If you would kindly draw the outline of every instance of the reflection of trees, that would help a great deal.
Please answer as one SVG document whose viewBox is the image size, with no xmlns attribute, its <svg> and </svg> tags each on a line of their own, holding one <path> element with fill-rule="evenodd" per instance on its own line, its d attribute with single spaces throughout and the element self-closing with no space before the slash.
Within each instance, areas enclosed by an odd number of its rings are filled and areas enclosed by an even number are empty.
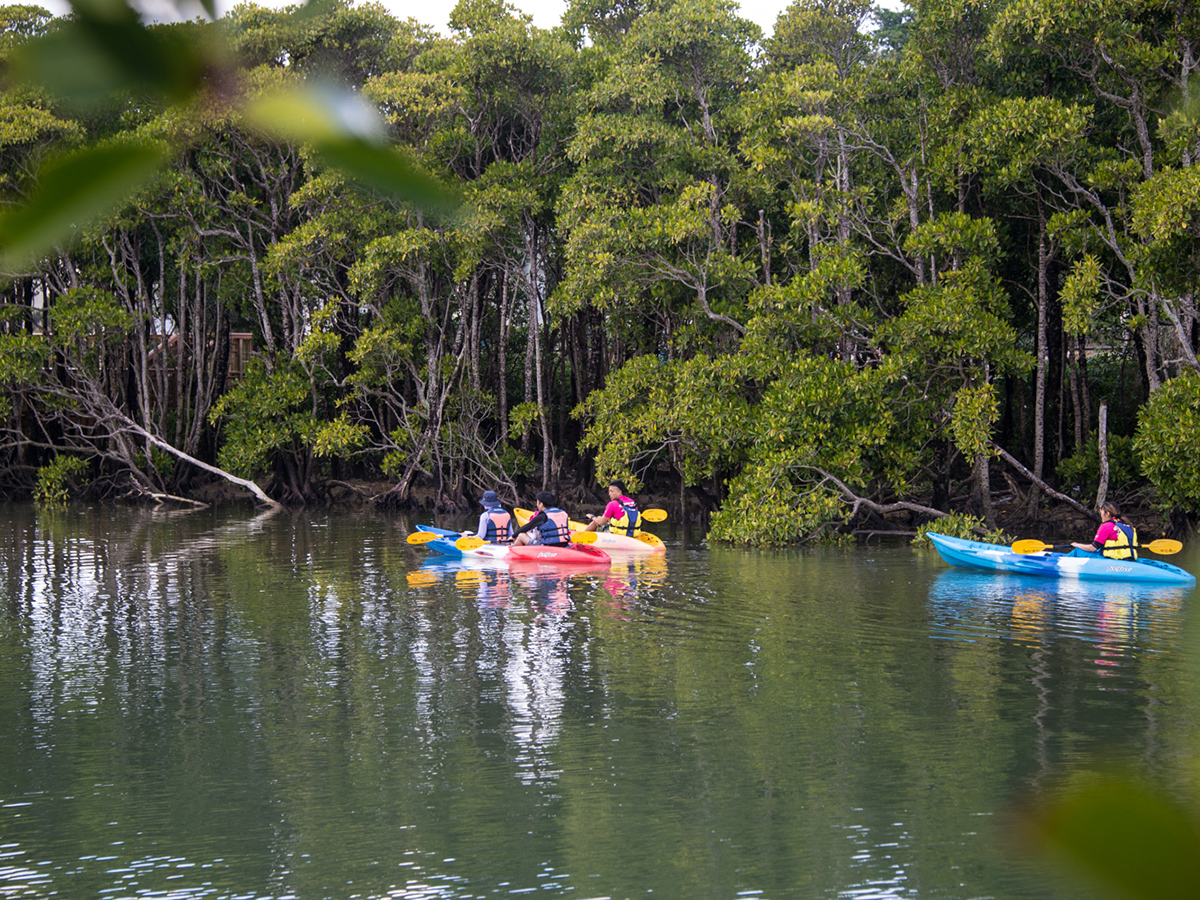
<svg viewBox="0 0 1200 900">
<path fill-rule="evenodd" d="M 90 821 L 106 841 L 124 838 L 129 859 L 150 855 L 139 829 L 182 858 L 228 855 L 227 893 L 266 885 L 274 895 L 334 896 L 351 880 L 365 897 L 412 884 L 429 891 L 488 893 L 488 878 L 535 887 L 550 865 L 568 874 L 604 873 L 603 893 L 727 897 L 752 888 L 777 897 L 920 890 L 952 896 L 986 893 L 1009 877 L 986 855 L 996 798 L 1049 772 L 1090 742 L 1123 742 L 1160 766 L 1191 738 L 1176 658 L 1145 649 L 1172 646 L 1183 614 L 1178 598 L 1134 596 L 1120 634 L 1102 636 L 1103 601 L 951 579 L 933 586 L 903 568 L 833 551 L 798 554 L 712 550 L 694 557 L 624 562 L 607 571 L 547 576 L 448 568 L 410 584 L 415 553 L 373 518 L 330 520 L 284 512 L 243 532 L 204 513 L 178 519 L 124 513 L 0 522 L 0 537 L 18 559 L 0 574 L 0 635 L 19 629 L 39 706 L 0 696 L 0 720 L 18 722 L 15 760 L 35 760 L 38 781 L 77 787 L 72 835 Z M 1096 678 L 1096 649 L 1101 643 L 1127 650 L 1123 679 Z M 84 760 L 60 756 L 66 746 L 97 748 Z M 965 855 L 978 862 L 970 873 L 955 869 Z M 87 894 L 111 886 L 99 872 Z"/>
</svg>

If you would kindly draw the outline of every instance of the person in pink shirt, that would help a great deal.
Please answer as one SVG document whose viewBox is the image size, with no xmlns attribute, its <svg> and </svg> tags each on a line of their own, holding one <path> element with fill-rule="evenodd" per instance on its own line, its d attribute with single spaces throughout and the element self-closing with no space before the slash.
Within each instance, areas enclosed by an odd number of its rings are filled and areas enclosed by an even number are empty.
<svg viewBox="0 0 1200 900">
<path fill-rule="evenodd" d="M 591 520 L 584 530 L 589 531 L 597 531 L 606 526 L 611 533 L 634 537 L 641 533 L 641 516 L 635 501 L 626 495 L 626 488 L 623 482 L 615 480 L 608 484 L 608 493 L 610 500 L 602 515 L 598 517 L 588 516 Z"/>
<path fill-rule="evenodd" d="M 1100 508 L 1101 524 L 1092 542 L 1088 543 L 1072 542 L 1072 548 L 1089 553 L 1100 553 L 1107 558 L 1120 559 L 1137 559 L 1137 551 L 1138 543 L 1136 530 L 1123 519 L 1119 507 L 1114 503 L 1108 500 Z"/>
</svg>

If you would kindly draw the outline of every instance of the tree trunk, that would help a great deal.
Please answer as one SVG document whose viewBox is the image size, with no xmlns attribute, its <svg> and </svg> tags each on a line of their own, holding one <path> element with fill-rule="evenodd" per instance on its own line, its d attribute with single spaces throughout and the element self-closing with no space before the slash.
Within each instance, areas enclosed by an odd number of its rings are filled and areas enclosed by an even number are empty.
<svg viewBox="0 0 1200 900">
<path fill-rule="evenodd" d="M 1098 450 L 1100 477 L 1096 500 L 1096 508 L 1098 512 L 1106 500 L 1109 483 L 1110 470 L 1107 449 L 1107 401 L 1101 401 L 1099 409 L 1098 440 Z"/>
</svg>

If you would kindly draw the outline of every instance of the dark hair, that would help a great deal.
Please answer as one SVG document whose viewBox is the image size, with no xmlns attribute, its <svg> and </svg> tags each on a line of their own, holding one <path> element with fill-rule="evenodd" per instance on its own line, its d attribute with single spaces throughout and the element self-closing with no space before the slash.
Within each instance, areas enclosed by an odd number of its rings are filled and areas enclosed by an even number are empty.
<svg viewBox="0 0 1200 900">
<path fill-rule="evenodd" d="M 1116 520 L 1120 520 L 1122 519 L 1120 507 L 1114 501 L 1105 501 L 1100 507 L 1101 512 L 1107 511 L 1112 518 Z"/>
<path fill-rule="evenodd" d="M 617 486 L 622 495 L 627 495 L 628 492 L 625 484 L 623 481 L 615 479 L 609 482 L 609 486 Z"/>
<path fill-rule="evenodd" d="M 537 493 L 536 500 L 546 507 L 552 507 L 555 501 L 554 495 L 548 491 L 542 491 Z"/>
</svg>

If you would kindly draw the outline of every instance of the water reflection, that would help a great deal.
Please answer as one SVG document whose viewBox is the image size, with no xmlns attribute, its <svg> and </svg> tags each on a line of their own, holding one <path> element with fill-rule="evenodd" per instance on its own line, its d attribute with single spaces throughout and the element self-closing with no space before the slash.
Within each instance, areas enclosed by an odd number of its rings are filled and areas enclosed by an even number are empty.
<svg viewBox="0 0 1200 900">
<path fill-rule="evenodd" d="M 1010 900 L 1071 896 L 1012 873 L 986 823 L 1012 794 L 1099 745 L 1142 754 L 1148 765 L 1178 758 L 1194 730 L 1190 673 L 1181 663 L 1186 595 L 1169 589 L 1138 592 L 937 570 L 906 549 L 747 552 L 671 546 L 666 555 L 615 558 L 608 568 L 544 569 L 433 557 L 403 542 L 403 529 L 383 518 L 283 513 L 265 521 L 104 513 L 41 521 L 21 512 L 0 523 L 0 710 L 5 749 L 0 776 L 0 896 L 340 897 L 623 896 L 804 898 L 932 896 Z"/>
<path fill-rule="evenodd" d="M 1190 590 L 1172 586 L 1058 579 L 1033 579 L 1016 575 L 974 573 L 952 569 L 937 575 L 929 592 L 931 616 L 944 637 L 970 636 L 969 629 L 983 627 L 986 635 L 993 626 L 1019 642 L 1035 646 L 1056 639 L 1074 637 L 1101 644 L 1106 653 L 1121 652 L 1135 645 L 1139 630 L 1169 637 L 1177 635 L 1182 627 L 1183 602 Z"/>
</svg>

